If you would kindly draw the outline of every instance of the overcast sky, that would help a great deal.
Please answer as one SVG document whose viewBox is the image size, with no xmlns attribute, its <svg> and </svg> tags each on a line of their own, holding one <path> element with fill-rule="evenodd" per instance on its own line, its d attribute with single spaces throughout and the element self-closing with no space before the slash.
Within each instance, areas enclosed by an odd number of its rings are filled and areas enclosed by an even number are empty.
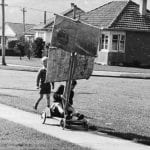
<svg viewBox="0 0 150 150">
<path fill-rule="evenodd" d="M 54 15 L 52 14 L 55 13 L 59 13 L 66 10 L 70 8 L 71 6 L 70 7 L 71 2 L 75 3 L 78 7 L 86 11 L 88 11 L 98 7 L 108 2 L 112 1 L 114 0 L 5 0 L 5 3 L 9 5 L 5 8 L 6 18 L 6 22 L 14 22 L 19 23 L 17 22 L 22 22 L 23 14 L 21 10 L 24 7 L 26 7 L 26 23 L 34 24 L 38 24 L 44 20 L 44 11 L 49 11 L 49 13 L 47 13 L 47 19 Z M 1 7 L 0 10 L 0 27 L 1 25 L 1 13 Z M 138 3 L 142 0 L 132 0 L 134 1 L 137 3 Z M 148 9 L 150 9 L 150 4 L 149 0 L 148 1 Z M 42 11 L 38 11 L 34 9 L 39 9 Z"/>
</svg>

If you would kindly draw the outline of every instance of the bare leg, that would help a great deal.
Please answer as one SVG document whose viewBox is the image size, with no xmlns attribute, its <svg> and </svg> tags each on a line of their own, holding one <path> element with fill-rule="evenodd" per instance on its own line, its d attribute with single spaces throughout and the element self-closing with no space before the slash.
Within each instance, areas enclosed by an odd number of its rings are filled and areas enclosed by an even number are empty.
<svg viewBox="0 0 150 150">
<path fill-rule="evenodd" d="M 40 97 L 37 101 L 34 108 L 37 109 L 39 103 L 42 99 L 43 98 L 43 94 L 40 94 Z"/>
<path fill-rule="evenodd" d="M 51 108 L 50 107 L 50 94 L 46 94 L 47 100 L 47 107 Z"/>
</svg>

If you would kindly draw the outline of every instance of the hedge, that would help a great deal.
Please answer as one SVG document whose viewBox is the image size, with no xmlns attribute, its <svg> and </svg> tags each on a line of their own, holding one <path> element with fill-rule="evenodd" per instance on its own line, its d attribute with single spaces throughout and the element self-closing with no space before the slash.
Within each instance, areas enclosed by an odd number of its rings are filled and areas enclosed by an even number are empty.
<svg viewBox="0 0 150 150">
<path fill-rule="evenodd" d="M 19 53 L 14 51 L 13 49 L 6 49 L 5 55 L 8 56 L 20 56 L 20 54 Z M 0 48 L 0 56 L 2 56 L 2 50 Z"/>
</svg>

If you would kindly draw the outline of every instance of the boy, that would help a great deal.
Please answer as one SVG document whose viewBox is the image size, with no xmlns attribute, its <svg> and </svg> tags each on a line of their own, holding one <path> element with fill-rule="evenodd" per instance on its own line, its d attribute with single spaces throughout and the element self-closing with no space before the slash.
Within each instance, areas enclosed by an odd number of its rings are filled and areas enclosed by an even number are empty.
<svg viewBox="0 0 150 150">
<path fill-rule="evenodd" d="M 47 107 L 50 107 L 50 99 L 51 87 L 51 83 L 52 85 L 53 90 L 54 88 L 54 83 L 47 82 L 47 83 L 45 82 L 47 69 L 47 59 L 48 59 L 47 57 L 43 57 L 42 60 L 43 68 L 40 69 L 37 76 L 36 84 L 38 89 L 40 88 L 40 96 L 39 98 L 35 104 L 34 109 L 37 109 L 39 103 L 43 98 L 44 94 L 46 95 L 47 101 Z"/>
</svg>

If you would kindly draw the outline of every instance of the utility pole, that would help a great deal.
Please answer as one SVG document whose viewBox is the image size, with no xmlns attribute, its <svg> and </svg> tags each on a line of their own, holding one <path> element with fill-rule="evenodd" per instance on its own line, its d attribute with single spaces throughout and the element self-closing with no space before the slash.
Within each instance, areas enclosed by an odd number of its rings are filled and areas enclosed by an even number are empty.
<svg viewBox="0 0 150 150">
<path fill-rule="evenodd" d="M 26 31 L 25 24 L 25 12 L 27 12 L 24 7 L 21 11 L 23 12 L 23 30 L 24 34 L 23 34 L 24 36 Z"/>
<path fill-rule="evenodd" d="M 44 24 L 46 24 L 46 17 L 47 11 L 44 11 Z"/>
<path fill-rule="evenodd" d="M 5 50 L 6 52 L 5 46 L 5 42 L 6 44 L 5 39 L 6 41 L 5 36 L 5 5 L 6 7 L 4 0 L 2 0 L 2 3 L 0 4 L 2 7 L 2 65 L 6 65 L 5 58 Z"/>
</svg>

